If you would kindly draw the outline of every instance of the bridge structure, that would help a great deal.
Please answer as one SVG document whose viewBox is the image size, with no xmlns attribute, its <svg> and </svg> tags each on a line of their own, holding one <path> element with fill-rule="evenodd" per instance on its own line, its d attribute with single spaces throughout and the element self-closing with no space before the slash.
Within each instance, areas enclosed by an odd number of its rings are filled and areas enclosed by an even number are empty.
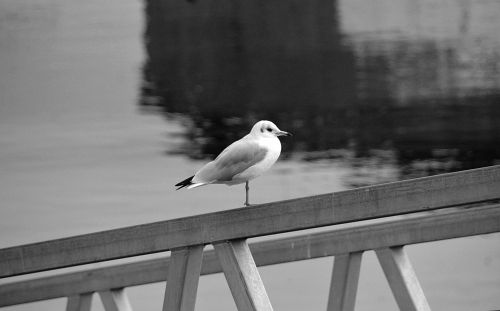
<svg viewBox="0 0 500 311">
<path fill-rule="evenodd" d="M 500 165 L 483 168 L 402 181 L 307 197 L 139 225 L 60 239 L 0 249 L 0 278 L 28 275 L 26 280 L 8 282 L 0 285 L 0 307 L 63 297 L 67 297 L 66 311 L 89 311 L 94 293 L 98 293 L 106 311 L 133 310 L 124 289 L 128 287 L 158 282 L 166 282 L 163 311 L 194 310 L 200 275 L 224 273 L 238 310 L 274 310 L 257 267 L 331 256 L 335 257 L 332 272 L 327 307 L 327 311 L 354 310 L 363 252 L 371 250 L 375 252 L 400 310 L 431 310 L 417 276 L 405 251 L 405 245 L 500 232 Z M 164 257 L 43 277 L 29 276 L 39 272 L 161 252 L 170 252 Z M 272 236 L 267 240 L 249 243 L 248 239 L 262 236 Z M 295 232 L 293 236 L 272 238 L 273 234 Z M 313 232 L 301 232 L 312 228 L 321 228 Z"/>
</svg>

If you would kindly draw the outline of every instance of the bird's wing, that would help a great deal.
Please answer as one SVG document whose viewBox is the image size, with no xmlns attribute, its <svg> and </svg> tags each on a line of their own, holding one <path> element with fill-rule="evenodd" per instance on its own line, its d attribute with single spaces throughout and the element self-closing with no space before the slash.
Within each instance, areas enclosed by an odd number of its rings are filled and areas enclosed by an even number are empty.
<svg viewBox="0 0 500 311">
<path fill-rule="evenodd" d="M 244 138 L 235 142 L 222 151 L 220 155 L 213 161 L 207 164 L 196 173 L 194 180 L 207 183 L 231 181 L 234 176 L 244 171 L 250 167 L 264 159 L 267 153 L 267 149 L 259 145 L 255 140 Z"/>
</svg>

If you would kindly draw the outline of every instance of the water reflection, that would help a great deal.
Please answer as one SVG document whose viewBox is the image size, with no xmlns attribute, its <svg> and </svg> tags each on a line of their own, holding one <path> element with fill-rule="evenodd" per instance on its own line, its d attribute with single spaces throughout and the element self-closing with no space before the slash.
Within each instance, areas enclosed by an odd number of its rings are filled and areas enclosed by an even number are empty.
<svg viewBox="0 0 500 311">
<path fill-rule="evenodd" d="M 146 0 L 146 20 L 145 43 L 147 54 L 140 105 L 145 109 L 159 109 L 168 118 L 182 118 L 186 128 L 184 143 L 170 152 L 184 154 L 192 158 L 213 157 L 232 141 L 243 136 L 257 119 L 269 119 L 296 135 L 284 147 L 285 156 L 307 161 L 344 161 L 355 167 L 366 165 L 393 165 L 398 168 L 397 179 L 496 164 L 500 158 L 500 39 L 496 30 L 500 23 L 487 16 L 493 12 L 500 13 L 500 4 L 492 2 L 465 0 L 455 3 L 432 1 L 419 7 L 411 1 L 391 0 L 364 1 L 296 0 L 276 1 L 210 0 L 196 1 Z M 363 10 L 358 9 L 369 2 L 370 8 Z"/>
</svg>

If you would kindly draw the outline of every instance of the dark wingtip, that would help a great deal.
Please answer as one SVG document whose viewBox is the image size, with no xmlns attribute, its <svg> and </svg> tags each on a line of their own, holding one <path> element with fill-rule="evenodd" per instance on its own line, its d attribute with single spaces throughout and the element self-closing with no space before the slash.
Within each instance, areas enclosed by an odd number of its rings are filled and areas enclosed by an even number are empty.
<svg viewBox="0 0 500 311">
<path fill-rule="evenodd" d="M 191 182 L 194 177 L 194 175 L 176 184 L 175 187 L 179 187 L 175 190 L 178 190 L 182 188 L 186 187 L 192 184 L 192 182 Z"/>
</svg>

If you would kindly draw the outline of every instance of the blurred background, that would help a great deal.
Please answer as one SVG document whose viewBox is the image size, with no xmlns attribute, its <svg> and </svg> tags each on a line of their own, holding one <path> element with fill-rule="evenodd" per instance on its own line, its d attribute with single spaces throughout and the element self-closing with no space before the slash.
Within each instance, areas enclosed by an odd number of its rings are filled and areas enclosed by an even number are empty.
<svg viewBox="0 0 500 311">
<path fill-rule="evenodd" d="M 85 233 L 239 207 L 244 203 L 244 186 L 209 186 L 190 191 L 174 191 L 173 184 L 191 175 L 235 139 L 243 137 L 257 120 L 268 119 L 295 136 L 282 140 L 283 152 L 279 162 L 265 175 L 251 182 L 251 201 L 259 203 L 343 190 L 350 188 L 491 165 L 500 163 L 500 2 L 495 0 L 149 0 L 104 1 L 88 0 L 0 0 L 0 248 Z M 500 310 L 500 234 L 409 246 L 408 251 L 431 306 L 437 310 Z M 278 310 L 308 310 L 325 308 L 333 259 L 327 258 L 260 269 L 273 305 Z M 356 310 L 394 310 L 398 309 L 372 252 L 364 255 Z M 222 275 L 202 277 L 197 302 L 197 310 L 232 310 L 236 309 Z M 164 284 L 128 288 L 133 306 L 138 310 L 161 309 Z M 15 306 L 4 310 L 63 310 L 65 299 Z M 102 310 L 98 297 L 94 300 L 95 310 Z"/>
</svg>

